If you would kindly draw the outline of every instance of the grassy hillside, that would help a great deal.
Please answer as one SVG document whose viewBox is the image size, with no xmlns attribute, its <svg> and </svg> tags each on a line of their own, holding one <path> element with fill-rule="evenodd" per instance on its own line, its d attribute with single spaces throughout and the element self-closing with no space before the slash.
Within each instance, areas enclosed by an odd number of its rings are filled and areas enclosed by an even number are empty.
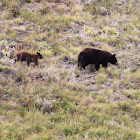
<svg viewBox="0 0 140 140">
<path fill-rule="evenodd" d="M 64 140 L 80 140 L 84 139 L 89 140 L 140 140 L 140 0 L 75 0 L 1 0 L 0 3 L 0 139 L 3 140 Z M 119 66 L 117 67 L 110 64 L 107 69 L 102 68 L 96 72 L 93 65 L 88 66 L 86 70 L 79 70 L 77 67 L 77 56 L 85 47 L 93 47 L 106 50 L 112 53 L 115 53 L 118 60 Z M 26 63 L 18 63 L 14 64 L 14 54 L 22 49 L 34 53 L 38 51 L 45 57 L 40 61 L 39 67 L 34 67 L 34 63 L 28 68 Z"/>
</svg>

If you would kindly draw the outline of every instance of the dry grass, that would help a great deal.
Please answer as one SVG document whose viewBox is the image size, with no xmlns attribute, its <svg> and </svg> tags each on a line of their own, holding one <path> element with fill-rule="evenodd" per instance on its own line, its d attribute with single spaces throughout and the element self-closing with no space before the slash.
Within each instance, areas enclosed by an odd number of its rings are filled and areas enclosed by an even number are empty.
<svg viewBox="0 0 140 140">
<path fill-rule="evenodd" d="M 63 139 L 67 140 L 98 139 L 103 139 L 140 140 L 140 92 L 139 88 L 140 82 L 140 51 L 139 53 L 140 46 L 139 33 L 140 35 L 139 14 L 138 8 L 140 5 L 140 1 L 129 1 L 127 4 L 125 1 L 111 0 L 105 1 L 105 0 L 90 2 L 85 0 L 79 1 L 65 1 L 61 0 L 57 1 L 46 1 L 42 0 L 38 1 L 19 0 L 18 2 L 8 0 L 0 2 L 0 9 L 2 8 L 0 19 L 0 29 L 4 32 L 0 32 L 0 121 L 0 139 L 25 139 L 29 140 L 36 139 L 54 140 Z M 87 47 L 93 47 L 106 50 L 117 55 L 119 66 L 117 67 L 110 64 L 107 69 L 101 67 L 99 71 L 95 72 L 94 66 L 89 66 L 82 71 L 77 68 L 77 57 L 80 51 Z M 32 52 L 40 51 L 44 58 L 43 60 L 39 60 L 40 66 L 35 68 L 33 63 L 28 69 L 26 62 L 14 64 L 14 58 L 13 54 L 22 49 Z M 3 53 L 3 59 L 1 57 Z"/>
</svg>

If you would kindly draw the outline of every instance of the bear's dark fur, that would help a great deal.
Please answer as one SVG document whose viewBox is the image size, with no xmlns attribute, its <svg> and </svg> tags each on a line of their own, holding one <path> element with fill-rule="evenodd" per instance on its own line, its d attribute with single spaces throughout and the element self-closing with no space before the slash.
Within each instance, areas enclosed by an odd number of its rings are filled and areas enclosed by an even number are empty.
<svg viewBox="0 0 140 140">
<path fill-rule="evenodd" d="M 111 54 L 111 53 L 104 50 L 102 50 L 91 48 L 86 48 L 82 51 L 81 51 L 78 57 L 78 67 L 85 69 L 85 67 L 89 64 L 95 64 L 95 69 L 98 70 L 100 66 L 101 63 L 102 65 L 102 66 L 107 68 L 108 64 L 108 62 L 115 65 L 118 65 L 117 60 L 115 56 L 115 54 Z"/>
<path fill-rule="evenodd" d="M 18 52 L 16 55 L 16 57 L 15 62 L 20 61 L 27 61 L 28 66 L 29 68 L 30 63 L 33 62 L 37 65 L 38 65 L 38 59 L 42 59 L 44 57 L 38 52 L 35 54 L 25 51 L 21 50 L 23 51 Z"/>
</svg>

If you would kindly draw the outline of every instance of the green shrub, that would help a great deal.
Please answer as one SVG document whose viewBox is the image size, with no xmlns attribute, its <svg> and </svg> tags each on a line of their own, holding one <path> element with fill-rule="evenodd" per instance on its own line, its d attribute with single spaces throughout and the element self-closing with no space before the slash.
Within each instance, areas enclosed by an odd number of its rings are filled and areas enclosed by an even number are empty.
<svg viewBox="0 0 140 140">
<path fill-rule="evenodd" d="M 20 15 L 20 12 L 18 4 L 12 4 L 8 9 L 8 17 L 11 18 L 16 17 Z"/>
<path fill-rule="evenodd" d="M 19 71 L 17 75 L 17 82 L 24 82 L 25 80 L 25 78 L 24 73 Z"/>
<path fill-rule="evenodd" d="M 50 13 L 51 10 L 50 7 L 46 7 L 39 10 L 39 13 L 40 11 L 43 15 L 44 14 Z"/>
<path fill-rule="evenodd" d="M 8 35 L 14 40 L 15 40 L 17 36 L 17 32 L 15 31 L 10 34 Z"/>
<path fill-rule="evenodd" d="M 64 129 L 64 133 L 66 136 L 74 134 L 73 133 L 73 128 L 74 127 L 70 126 Z"/>
<path fill-rule="evenodd" d="M 136 140 L 137 135 L 136 134 L 135 132 L 131 132 L 127 130 L 125 134 L 122 139 L 125 140 Z"/>
<path fill-rule="evenodd" d="M 130 111 L 130 104 L 126 102 L 122 103 L 119 103 L 118 105 L 119 109 L 123 110 L 121 111 L 126 111 L 126 112 Z"/>
<path fill-rule="evenodd" d="M 26 11 L 22 11 L 20 15 L 23 19 L 28 21 L 33 22 L 40 24 L 42 23 L 40 22 L 42 17 L 40 12 L 34 12 Z"/>
<path fill-rule="evenodd" d="M 31 0 L 22 0 L 27 3 L 31 3 Z"/>
<path fill-rule="evenodd" d="M 107 77 L 107 75 L 102 73 L 99 73 L 97 79 L 97 84 L 99 84 L 104 83 Z"/>
<path fill-rule="evenodd" d="M 90 138 L 101 139 L 108 139 L 109 136 L 111 136 L 111 134 L 107 129 L 99 128 L 98 129 L 90 130 L 89 135 Z"/>
<path fill-rule="evenodd" d="M 10 1 L 12 0 L 1 0 L 2 6 L 2 7 L 6 7 L 10 5 Z"/>
<path fill-rule="evenodd" d="M 19 113 L 21 117 L 24 117 L 25 115 L 25 108 L 23 107 L 19 107 Z"/>
<path fill-rule="evenodd" d="M 1 66 L 0 67 L 0 72 L 2 72 L 5 68 Z"/>
<path fill-rule="evenodd" d="M 91 123 L 92 122 L 94 126 L 98 127 L 96 126 L 102 126 L 103 125 L 105 120 L 107 120 L 107 116 L 105 114 L 101 114 L 94 112 L 90 115 L 89 119 Z"/>
</svg>

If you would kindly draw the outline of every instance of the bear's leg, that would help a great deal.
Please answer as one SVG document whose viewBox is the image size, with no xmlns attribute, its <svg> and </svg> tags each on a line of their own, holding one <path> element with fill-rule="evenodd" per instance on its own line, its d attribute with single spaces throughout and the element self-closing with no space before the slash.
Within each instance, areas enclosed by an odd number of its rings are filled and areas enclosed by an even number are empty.
<svg viewBox="0 0 140 140">
<path fill-rule="evenodd" d="M 79 69 L 80 65 L 78 61 L 78 65 L 77 65 Z"/>
<path fill-rule="evenodd" d="M 31 61 L 27 61 L 27 64 L 29 68 L 30 62 Z"/>
<path fill-rule="evenodd" d="M 17 60 L 16 58 L 14 64 L 18 61 Z"/>
<path fill-rule="evenodd" d="M 102 66 L 106 68 L 107 68 L 108 64 L 109 63 L 103 63 Z"/>
<path fill-rule="evenodd" d="M 20 56 L 18 55 L 16 59 L 16 62 L 20 61 Z"/>
<path fill-rule="evenodd" d="M 78 63 L 78 67 L 81 71 L 83 67 L 79 64 L 81 63 Z"/>
<path fill-rule="evenodd" d="M 38 64 L 38 61 L 35 61 L 36 66 L 38 66 L 39 62 Z"/>
<path fill-rule="evenodd" d="M 84 69 L 85 69 L 85 67 L 89 64 L 85 64 L 81 67 Z"/>
<path fill-rule="evenodd" d="M 98 71 L 100 66 L 101 65 L 96 63 L 95 65 L 95 69 Z"/>
<path fill-rule="evenodd" d="M 14 64 L 20 60 L 20 57 L 18 55 L 15 59 L 15 60 Z"/>
</svg>

